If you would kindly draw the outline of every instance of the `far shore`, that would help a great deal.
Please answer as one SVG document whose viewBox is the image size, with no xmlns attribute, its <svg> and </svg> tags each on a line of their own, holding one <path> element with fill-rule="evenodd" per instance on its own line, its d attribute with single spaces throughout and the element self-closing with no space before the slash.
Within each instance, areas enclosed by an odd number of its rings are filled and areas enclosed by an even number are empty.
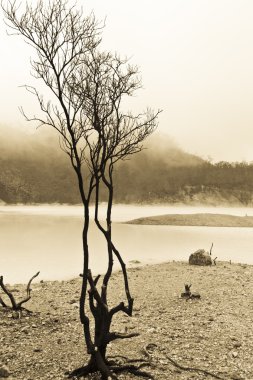
<svg viewBox="0 0 253 380">
<path fill-rule="evenodd" d="M 163 225 L 186 226 L 195 226 L 218 227 L 253 227 L 253 216 L 239 216 L 222 214 L 200 213 L 195 214 L 174 214 L 160 215 L 140 218 L 128 221 L 127 224 L 150 225 Z"/>
</svg>

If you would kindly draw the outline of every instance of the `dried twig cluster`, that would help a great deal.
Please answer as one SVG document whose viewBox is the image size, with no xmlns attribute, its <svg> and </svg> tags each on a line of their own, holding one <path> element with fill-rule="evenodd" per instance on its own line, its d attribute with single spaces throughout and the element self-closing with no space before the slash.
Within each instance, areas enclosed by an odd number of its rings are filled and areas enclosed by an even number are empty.
<svg viewBox="0 0 253 380">
<path fill-rule="evenodd" d="M 0 276 L 0 286 L 3 291 L 9 299 L 12 306 L 8 306 L 4 301 L 0 295 L 0 304 L 5 308 L 10 308 L 14 311 L 22 311 L 23 308 L 24 310 L 23 304 L 29 301 L 31 297 L 31 290 L 32 292 L 31 285 L 32 281 L 38 276 L 40 272 L 38 272 L 33 276 L 32 276 L 27 285 L 26 292 L 26 297 L 19 301 L 16 300 L 13 294 L 13 292 L 8 289 L 4 283 L 3 278 L 3 276 Z"/>
</svg>

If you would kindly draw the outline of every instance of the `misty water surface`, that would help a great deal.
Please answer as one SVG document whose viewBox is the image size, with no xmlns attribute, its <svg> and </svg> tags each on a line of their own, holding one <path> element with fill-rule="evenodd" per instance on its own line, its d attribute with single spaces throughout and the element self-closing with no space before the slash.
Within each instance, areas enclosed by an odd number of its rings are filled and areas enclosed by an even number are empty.
<svg viewBox="0 0 253 380">
<path fill-rule="evenodd" d="M 6 283 L 25 282 L 37 271 L 41 271 L 40 279 L 64 279 L 77 276 L 82 270 L 82 246 L 81 242 L 82 220 L 82 206 L 0 206 L 0 273 L 4 276 Z M 123 256 L 126 263 L 132 260 L 138 260 L 143 264 L 148 264 L 173 260 L 188 260 L 189 254 L 200 248 L 209 249 L 213 241 L 214 245 L 213 253 L 218 259 L 253 264 L 253 229 L 249 228 L 184 227 L 170 226 L 151 226 L 129 225 L 121 222 L 140 217 L 171 213 L 196 213 L 203 212 L 222 213 L 236 215 L 253 215 L 253 208 L 182 207 L 160 206 L 142 206 L 118 205 L 113 208 L 113 240 Z M 106 248 L 103 239 L 92 221 L 91 225 L 89 245 L 91 250 L 91 260 L 90 265 L 94 273 L 103 273 L 106 268 Z M 105 218 L 105 207 L 102 208 L 101 218 Z"/>
</svg>

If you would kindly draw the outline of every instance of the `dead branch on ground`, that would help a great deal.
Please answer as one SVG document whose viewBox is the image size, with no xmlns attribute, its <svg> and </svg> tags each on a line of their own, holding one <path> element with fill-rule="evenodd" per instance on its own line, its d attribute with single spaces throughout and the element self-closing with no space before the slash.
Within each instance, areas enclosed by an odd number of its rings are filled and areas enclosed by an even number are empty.
<svg viewBox="0 0 253 380">
<path fill-rule="evenodd" d="M 207 375 L 219 380 L 229 380 L 229 378 L 226 378 L 213 373 L 206 370 L 200 368 L 190 367 L 184 366 L 176 362 L 176 361 L 166 354 L 165 353 L 165 358 L 169 360 L 170 364 L 171 363 L 177 368 L 183 371 L 197 372 L 200 373 Z M 150 344 L 146 346 L 145 346 L 143 350 L 144 355 L 149 359 L 150 363 L 152 362 L 152 356 L 150 352 L 149 352 L 151 348 L 151 352 L 152 352 L 158 348 L 156 344 Z"/>
<path fill-rule="evenodd" d="M 11 303 L 11 306 L 9 306 L 5 303 L 1 297 L 0 298 L 0 305 L 1 303 L 2 307 L 9 308 L 15 311 L 21 311 L 25 309 L 22 305 L 30 300 L 31 296 L 31 290 L 32 292 L 31 285 L 32 281 L 38 276 L 40 272 L 38 272 L 33 276 L 32 276 L 27 285 L 26 292 L 26 297 L 20 301 L 18 303 L 16 300 L 12 292 L 8 289 L 4 283 L 3 278 L 3 276 L 0 276 L 0 286 L 3 291 L 7 296 L 9 299 Z"/>
</svg>

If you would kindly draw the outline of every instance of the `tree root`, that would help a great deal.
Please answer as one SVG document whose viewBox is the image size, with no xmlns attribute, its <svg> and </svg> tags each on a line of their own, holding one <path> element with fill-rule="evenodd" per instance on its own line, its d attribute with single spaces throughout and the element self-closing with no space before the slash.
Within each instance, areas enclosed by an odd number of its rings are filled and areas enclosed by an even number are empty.
<svg viewBox="0 0 253 380">
<path fill-rule="evenodd" d="M 186 367 L 179 364 L 167 355 L 166 354 L 166 358 L 176 367 L 184 371 L 186 371 L 197 372 L 202 373 L 206 375 L 211 376 L 216 379 L 221 380 L 228 380 L 228 378 L 221 377 L 211 372 L 198 368 L 190 367 Z"/>
<path fill-rule="evenodd" d="M 135 376 L 142 377 L 150 379 L 154 379 L 154 378 L 149 372 L 143 371 L 140 369 L 143 367 L 149 365 L 148 363 L 146 364 L 141 364 L 138 366 L 133 365 L 129 364 L 130 365 L 125 365 L 117 367 L 113 366 L 109 367 L 112 372 L 117 373 L 124 372 L 128 372 L 135 375 Z"/>
<path fill-rule="evenodd" d="M 92 373 L 96 371 L 94 369 L 93 371 L 91 367 L 88 363 L 88 365 L 76 369 L 70 373 L 68 374 L 68 378 L 75 378 L 86 377 L 87 375 Z"/>
<path fill-rule="evenodd" d="M 225 378 L 208 371 L 203 369 L 191 367 L 188 367 L 181 365 L 174 360 L 166 354 L 165 357 L 176 367 L 183 371 L 187 371 L 194 372 L 202 373 L 204 374 L 212 377 L 219 380 L 230 380 L 227 378 Z M 152 355 L 151 353 L 155 351 L 157 349 L 157 345 L 152 343 L 144 347 L 143 351 L 144 355 L 146 355 L 149 359 L 151 363 L 152 360 Z"/>
<path fill-rule="evenodd" d="M 101 379 L 106 379 L 117 380 L 117 378 L 113 372 L 112 371 L 111 375 L 105 374 L 107 375 L 102 375 L 101 371 L 95 366 L 89 363 L 86 366 L 78 368 L 73 371 L 69 373 L 65 373 L 67 374 L 69 379 L 74 379 L 85 378 L 89 375 L 95 373 L 100 373 L 101 375 Z M 111 371 L 111 367 L 109 366 L 105 366 L 108 368 L 106 368 L 108 373 Z"/>
<path fill-rule="evenodd" d="M 119 365 L 119 361 L 117 361 L 117 359 L 121 359 L 128 363 L 146 363 L 150 365 L 150 361 L 146 359 L 142 358 L 130 359 L 125 356 L 121 355 L 117 355 L 115 356 L 108 356 L 107 361 L 107 365 L 115 366 Z"/>
<path fill-rule="evenodd" d="M 1 307 L 1 301 L 0 304 L 0 312 L 5 313 L 12 313 L 13 320 L 14 319 L 21 319 L 24 315 L 26 316 L 30 316 L 28 315 L 34 314 L 34 312 L 24 307 L 21 307 L 17 310 L 15 310 L 11 307 L 13 306 L 7 306 L 9 305 L 4 306 L 2 305 Z M 38 313 L 37 311 L 36 314 Z"/>
<path fill-rule="evenodd" d="M 144 359 L 134 359 L 132 360 L 128 360 L 129 364 L 120 365 L 113 361 L 107 361 L 106 365 L 108 366 L 108 370 L 112 373 L 111 378 L 112 379 L 116 379 L 118 378 L 114 375 L 123 372 L 127 372 L 135 375 L 136 376 L 150 379 L 154 379 L 154 377 L 148 372 L 141 370 L 144 366 L 148 366 L 150 365 L 149 361 L 148 361 Z M 66 373 L 70 379 L 75 379 L 84 378 L 88 376 L 88 375 L 99 371 L 97 367 L 90 365 L 92 364 L 87 364 L 86 366 L 82 367 L 76 369 L 70 373 Z M 130 364 L 134 362 L 142 362 L 142 363 L 138 365 Z M 124 357 L 120 357 L 125 359 L 127 359 Z"/>
</svg>

